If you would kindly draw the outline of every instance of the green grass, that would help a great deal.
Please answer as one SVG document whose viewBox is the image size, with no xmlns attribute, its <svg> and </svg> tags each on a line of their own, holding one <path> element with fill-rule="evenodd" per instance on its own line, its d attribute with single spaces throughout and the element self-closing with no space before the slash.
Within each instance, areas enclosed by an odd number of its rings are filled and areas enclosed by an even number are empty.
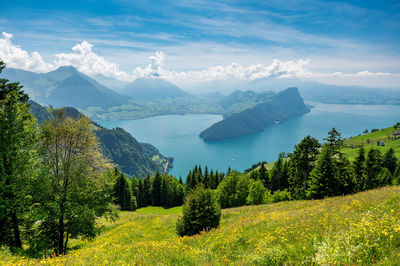
<svg viewBox="0 0 400 266">
<path fill-rule="evenodd" d="M 383 129 L 370 133 L 363 135 L 349 138 L 344 141 L 346 148 L 343 149 L 343 152 L 351 161 L 354 160 L 357 155 L 357 151 L 359 146 L 363 145 L 367 151 L 372 147 L 377 149 L 384 153 L 392 147 L 395 152 L 395 156 L 400 159 L 400 138 L 395 139 L 393 135 L 394 127 L 391 127 Z M 386 146 L 377 146 L 377 141 L 384 141 Z"/>
<path fill-rule="evenodd" d="M 223 210 L 220 228 L 189 237 L 178 237 L 174 229 L 180 211 L 179 207 L 167 210 L 153 207 L 141 209 L 135 212 L 122 212 L 118 220 L 112 222 L 103 220 L 98 221 L 108 228 L 92 242 L 78 240 L 74 244 L 78 249 L 72 250 L 65 256 L 36 260 L 13 255 L 5 249 L 0 249 L 0 264 L 97 265 L 217 265 L 228 264 L 245 265 L 260 264 L 264 265 L 301 264 L 341 264 L 352 265 L 356 264 L 371 265 L 375 264 L 396 265 L 400 260 L 400 186 L 382 188 L 347 196 L 308 201 L 294 201 L 255 206 L 248 206 Z"/>
<path fill-rule="evenodd" d="M 139 214 L 159 215 L 167 215 L 180 214 L 182 211 L 182 206 L 171 208 L 167 209 L 162 207 L 157 207 L 152 206 L 148 207 L 142 208 L 136 210 L 136 213 Z"/>
</svg>

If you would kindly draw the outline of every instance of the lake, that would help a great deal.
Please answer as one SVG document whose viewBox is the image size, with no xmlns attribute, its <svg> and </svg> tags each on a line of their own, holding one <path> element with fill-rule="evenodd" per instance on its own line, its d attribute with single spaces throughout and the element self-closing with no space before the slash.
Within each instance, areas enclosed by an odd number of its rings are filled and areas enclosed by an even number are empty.
<svg viewBox="0 0 400 266">
<path fill-rule="evenodd" d="M 150 143 L 157 147 L 163 155 L 174 157 L 174 168 L 170 170 L 171 175 L 186 177 L 188 171 L 192 169 L 196 163 L 211 169 L 222 171 L 226 171 L 228 167 L 242 171 L 248 168 L 253 164 L 262 161 L 272 162 L 276 160 L 280 152 L 292 152 L 295 145 L 308 134 L 320 140 L 324 138 L 333 126 L 345 137 L 354 136 L 360 134 L 366 129 L 389 127 L 400 121 L 400 106 L 376 105 L 355 105 L 308 103 L 315 106 L 310 112 L 302 116 L 292 118 L 287 121 L 269 126 L 262 132 L 236 139 L 214 142 L 204 142 L 198 135 L 203 130 L 223 118 L 219 115 L 169 115 L 136 120 L 106 121 L 98 122 L 103 126 L 107 128 L 121 127 L 128 131 L 140 142 Z"/>
</svg>

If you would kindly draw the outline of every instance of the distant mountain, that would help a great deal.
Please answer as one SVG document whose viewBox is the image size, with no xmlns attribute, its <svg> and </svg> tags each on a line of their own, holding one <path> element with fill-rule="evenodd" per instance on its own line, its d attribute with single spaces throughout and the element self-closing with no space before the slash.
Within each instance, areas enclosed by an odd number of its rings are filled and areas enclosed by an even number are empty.
<svg viewBox="0 0 400 266">
<path fill-rule="evenodd" d="M 305 104 L 299 93 L 297 88 L 291 87 L 271 97 L 265 102 L 256 105 L 239 113 L 235 113 L 214 124 L 199 134 L 206 141 L 214 141 L 241 137 L 262 131 L 267 125 L 284 121 L 292 117 L 304 114 L 310 111 L 309 109 Z"/>
<path fill-rule="evenodd" d="M 252 91 L 241 91 L 237 90 L 232 93 L 221 100 L 217 103 L 224 109 L 224 115 L 226 116 L 235 113 L 240 112 L 244 110 L 252 107 L 260 103 L 265 101 L 269 98 L 275 94 L 270 92 L 260 94 Z"/>
<path fill-rule="evenodd" d="M 54 107 L 69 106 L 84 109 L 91 107 L 107 108 L 124 104 L 128 102 L 130 98 L 115 92 L 100 84 L 95 80 L 80 72 L 72 66 L 64 66 L 47 73 L 39 74 L 23 70 L 6 68 L 3 76 L 11 81 L 18 81 L 24 86 L 24 90 L 29 94 L 32 99 L 42 104 L 56 106 Z"/>
<path fill-rule="evenodd" d="M 318 82 L 305 80 L 296 78 L 282 78 L 268 77 L 254 80 L 248 83 L 245 87 L 248 90 L 252 90 L 257 92 L 274 91 L 279 91 L 285 88 L 294 86 L 299 88 L 300 93 L 305 100 L 325 103 L 348 104 L 400 104 L 400 90 L 396 90 L 379 88 L 370 88 L 358 86 L 347 86 L 331 85 Z"/>
<path fill-rule="evenodd" d="M 123 89 L 119 91 L 123 94 L 131 96 L 136 99 L 141 100 L 145 100 L 149 101 L 159 99 L 172 98 L 178 98 L 191 97 L 191 95 L 183 91 L 175 85 L 161 78 L 157 78 L 139 78 L 134 81 L 123 88 Z"/>
<path fill-rule="evenodd" d="M 115 90 L 117 92 L 130 83 L 126 81 L 123 81 L 110 77 L 105 76 L 101 74 L 97 74 L 97 75 L 91 77 L 94 79 L 99 83 L 104 86 L 111 89 Z"/>
<path fill-rule="evenodd" d="M 102 127 L 93 121 L 95 133 L 99 139 L 102 153 L 110 159 L 113 163 L 117 164 L 120 170 L 130 175 L 138 177 L 141 176 L 145 176 L 148 174 L 153 174 L 158 171 L 163 172 L 166 167 L 172 167 L 173 158 L 168 158 L 159 153 L 158 149 L 147 143 L 140 143 L 130 134 L 121 128 L 109 129 Z M 51 117 L 50 112 L 44 107 L 34 101 L 30 101 L 31 106 L 30 111 L 37 117 L 39 125 Z M 71 117 L 76 118 L 82 115 L 76 108 L 66 107 L 66 114 Z"/>
<path fill-rule="evenodd" d="M 186 86 L 184 89 L 194 95 L 209 94 L 214 92 L 218 92 L 227 95 L 235 91 L 236 90 L 244 90 L 245 86 L 248 82 L 243 80 L 213 80 L 211 81 L 207 81 Z"/>
</svg>

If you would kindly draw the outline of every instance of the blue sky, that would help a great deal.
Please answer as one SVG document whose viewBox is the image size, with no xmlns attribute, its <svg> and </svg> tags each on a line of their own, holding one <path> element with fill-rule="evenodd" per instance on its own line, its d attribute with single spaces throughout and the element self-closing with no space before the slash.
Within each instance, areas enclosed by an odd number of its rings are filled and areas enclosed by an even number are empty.
<svg viewBox="0 0 400 266">
<path fill-rule="evenodd" d="M 299 60 L 310 60 L 305 64 L 300 64 L 303 74 L 332 83 L 357 83 L 360 78 L 355 74 L 362 72 L 359 76 L 371 78 L 377 82 L 389 86 L 396 87 L 400 79 L 396 74 L 400 72 L 400 2 L 396 1 L 235 1 L 208 1 L 204 0 L 182 1 L 86 1 L 62 1 L 2 0 L 0 4 L 0 31 L 12 34 L 11 43 L 30 54 L 36 50 L 45 62 L 55 66 L 56 54 L 72 52 L 71 48 L 85 41 L 91 45 L 89 50 L 109 63 L 116 65 L 115 71 L 125 72 L 130 77 L 134 69 L 138 68 L 136 73 L 147 73 L 145 69 L 162 67 L 167 76 L 181 77 L 190 70 L 193 75 L 210 67 L 229 66 L 236 62 L 241 68 L 233 67 L 234 71 L 250 71 L 246 67 L 262 64 L 268 69 L 276 58 L 282 63 L 279 67 L 289 69 L 287 62 L 294 62 L 294 68 L 298 67 Z M 155 55 L 156 51 L 162 51 L 162 57 L 155 66 L 150 57 Z M 106 75 L 120 77 L 108 71 Z M 375 76 L 366 73 L 386 73 Z M 339 72 L 343 75 L 332 75 Z"/>
</svg>

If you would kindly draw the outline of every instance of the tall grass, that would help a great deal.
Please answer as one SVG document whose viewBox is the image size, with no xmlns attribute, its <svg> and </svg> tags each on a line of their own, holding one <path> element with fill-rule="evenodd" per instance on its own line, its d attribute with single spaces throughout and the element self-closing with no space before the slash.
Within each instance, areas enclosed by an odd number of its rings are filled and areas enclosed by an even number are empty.
<svg viewBox="0 0 400 266">
<path fill-rule="evenodd" d="M 186 265 L 211 264 L 262 264 L 277 265 L 286 263 L 293 264 L 372 264 L 381 263 L 391 265 L 400 262 L 400 186 L 376 189 L 348 196 L 309 201 L 293 201 L 257 206 L 248 206 L 223 210 L 223 214 L 220 228 L 191 237 L 177 237 L 175 227 L 178 216 L 179 208 L 164 210 L 155 207 L 141 209 L 136 212 L 122 212 L 117 222 L 101 221 L 108 229 L 92 242 L 82 241 L 75 241 L 74 245 L 79 248 L 71 251 L 66 256 L 36 260 L 13 255 L 5 249 L 0 250 L 0 264 L 66 264 L 70 265 L 143 264 L 155 265 L 160 264 Z"/>
</svg>

